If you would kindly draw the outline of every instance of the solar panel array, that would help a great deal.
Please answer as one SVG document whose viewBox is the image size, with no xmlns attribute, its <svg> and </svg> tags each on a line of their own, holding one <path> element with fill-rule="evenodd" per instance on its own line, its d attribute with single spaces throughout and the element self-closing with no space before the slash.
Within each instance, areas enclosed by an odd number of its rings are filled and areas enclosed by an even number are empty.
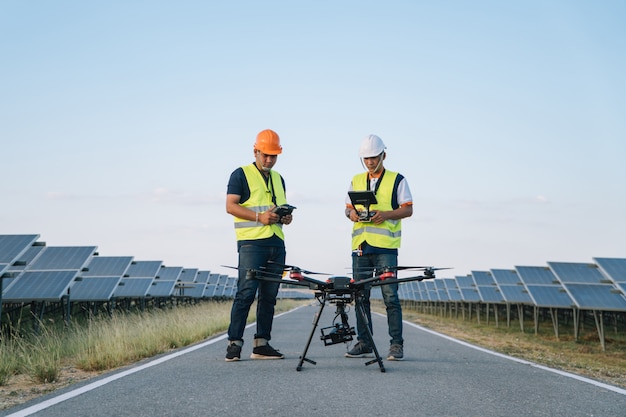
<svg viewBox="0 0 626 417">
<path fill-rule="evenodd" d="M 582 312 L 592 315 L 603 349 L 605 348 L 604 324 L 604 315 L 610 315 L 623 319 L 626 312 L 626 258 L 593 258 L 594 263 L 556 262 L 549 262 L 544 266 L 517 266 L 512 269 L 493 269 L 485 271 L 472 271 L 469 275 L 450 278 L 437 278 L 433 280 L 412 281 L 401 284 L 399 294 L 402 301 L 415 303 L 423 309 L 439 308 L 444 311 L 460 310 L 465 316 L 466 310 L 470 315 L 474 306 L 479 322 L 481 312 L 485 312 L 488 320 L 492 309 L 497 324 L 498 320 L 498 310 L 505 310 L 510 323 L 511 307 L 516 305 L 520 324 L 523 331 L 525 307 L 532 308 L 535 332 L 537 332 L 540 311 L 547 311 L 552 319 L 552 323 L 557 339 L 559 335 L 559 312 L 569 311 L 568 317 L 573 319 L 574 337 L 578 338 Z M 373 297 L 381 299 L 383 294 L 379 290 L 371 292 Z"/>
<path fill-rule="evenodd" d="M 595 263 L 548 262 L 546 266 L 517 266 L 512 269 L 494 269 L 483 271 L 472 271 L 469 275 L 449 278 L 408 282 L 403 284 L 406 288 L 400 290 L 401 299 L 410 301 L 427 302 L 453 302 L 495 304 L 521 304 L 544 308 L 575 308 L 581 310 L 626 311 L 626 258 L 594 258 Z"/>
<path fill-rule="evenodd" d="M 73 247 L 49 246 L 39 240 L 39 234 L 26 235 L 0 235 L 0 306 L 22 306 L 31 303 L 130 303 L 140 301 L 196 300 L 219 297 L 233 297 L 236 289 L 237 278 L 192 268 L 165 266 L 161 260 L 145 261 L 135 260 L 133 256 L 99 256 L 96 246 L 77 246 Z M 219 278 L 210 282 L 212 276 Z"/>
<path fill-rule="evenodd" d="M 175 300 L 192 300 L 235 297 L 237 278 L 191 268 L 165 266 L 161 260 L 136 260 L 131 256 L 99 256 L 96 246 L 54 247 L 39 241 L 39 235 L 25 235 L 0 235 L 0 306 L 41 302 L 96 303 L 124 303 Z M 626 312 L 626 258 L 598 258 L 591 263 L 549 262 L 544 266 L 516 266 L 511 269 L 495 269 L 472 272 L 468 275 L 407 282 L 401 285 L 399 294 L 402 300 L 427 303 L 521 306 L 550 309 L 569 309 L 598 312 Z M 281 288 L 280 297 L 311 298 L 312 292 Z M 379 288 L 375 287 L 372 292 L 373 298 L 383 298 Z"/>
</svg>

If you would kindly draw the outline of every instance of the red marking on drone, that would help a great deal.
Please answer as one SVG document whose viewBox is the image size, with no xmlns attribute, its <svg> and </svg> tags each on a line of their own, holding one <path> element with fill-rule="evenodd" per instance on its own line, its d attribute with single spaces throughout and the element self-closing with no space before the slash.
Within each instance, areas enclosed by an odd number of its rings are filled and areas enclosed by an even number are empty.
<svg viewBox="0 0 626 417">
<path fill-rule="evenodd" d="M 395 273 L 392 271 L 387 271 L 389 272 L 384 272 L 380 275 L 380 279 L 384 281 L 384 280 L 392 278 L 395 278 Z"/>
<path fill-rule="evenodd" d="M 302 276 L 301 272 L 297 271 L 291 271 L 290 274 L 290 278 L 298 281 L 302 281 L 303 280 L 303 276 Z"/>
</svg>

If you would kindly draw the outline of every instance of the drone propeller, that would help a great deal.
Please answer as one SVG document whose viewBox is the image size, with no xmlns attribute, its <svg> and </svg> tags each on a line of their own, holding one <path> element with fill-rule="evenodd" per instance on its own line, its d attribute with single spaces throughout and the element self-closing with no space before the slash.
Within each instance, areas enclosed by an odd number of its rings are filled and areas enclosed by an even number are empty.
<svg viewBox="0 0 626 417">
<path fill-rule="evenodd" d="M 270 261 L 269 263 L 271 263 L 276 265 L 280 265 L 283 269 L 285 271 L 292 271 L 301 273 L 309 275 L 332 275 L 332 274 L 320 272 L 316 272 L 308 270 L 292 265 L 281 264 Z"/>
<path fill-rule="evenodd" d="M 262 266 L 257 269 L 242 268 L 223 265 L 222 266 L 229 268 L 246 271 L 246 279 L 257 279 L 279 283 L 294 284 L 294 285 L 311 286 L 311 285 L 318 286 L 324 284 L 323 282 L 306 276 L 303 274 L 324 274 L 321 273 L 304 270 L 294 266 L 275 263 L 270 261 L 269 263 L 282 267 L 282 271 L 278 273 L 268 271 L 266 266 Z M 287 279 L 285 279 L 285 272 L 289 272 Z"/>
<path fill-rule="evenodd" d="M 264 278 L 280 279 L 283 274 L 281 273 L 277 273 L 269 272 L 266 267 L 262 266 L 257 269 L 243 268 L 226 265 L 220 265 L 223 267 L 234 269 L 240 271 L 246 271 L 248 277 Z"/>
<path fill-rule="evenodd" d="M 432 269 L 432 267 L 428 266 L 382 266 L 374 267 L 369 266 L 365 267 L 361 267 L 351 268 L 357 271 L 362 270 L 370 270 L 374 269 L 379 270 L 393 271 L 410 270 L 421 270 Z"/>
</svg>

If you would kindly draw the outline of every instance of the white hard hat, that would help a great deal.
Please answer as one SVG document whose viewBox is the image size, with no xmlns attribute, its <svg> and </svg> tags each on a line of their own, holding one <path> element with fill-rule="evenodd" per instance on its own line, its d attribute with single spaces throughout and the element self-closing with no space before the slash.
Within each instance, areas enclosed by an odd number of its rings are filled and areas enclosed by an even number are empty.
<svg viewBox="0 0 626 417">
<path fill-rule="evenodd" d="M 375 135 L 371 134 L 364 138 L 359 149 L 359 158 L 366 158 L 375 157 L 383 153 L 386 148 L 381 138 Z"/>
</svg>

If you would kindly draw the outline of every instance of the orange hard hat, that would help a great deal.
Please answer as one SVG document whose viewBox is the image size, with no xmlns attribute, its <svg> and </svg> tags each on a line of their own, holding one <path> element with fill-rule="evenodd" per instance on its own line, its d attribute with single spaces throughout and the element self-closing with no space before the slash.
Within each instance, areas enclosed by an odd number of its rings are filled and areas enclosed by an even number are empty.
<svg viewBox="0 0 626 417">
<path fill-rule="evenodd" d="M 272 130 L 268 129 L 262 131 L 257 135 L 255 144 L 254 145 L 254 149 L 262 152 L 267 155 L 277 155 L 282 153 L 282 148 L 280 144 L 280 139 L 277 133 Z"/>
</svg>

